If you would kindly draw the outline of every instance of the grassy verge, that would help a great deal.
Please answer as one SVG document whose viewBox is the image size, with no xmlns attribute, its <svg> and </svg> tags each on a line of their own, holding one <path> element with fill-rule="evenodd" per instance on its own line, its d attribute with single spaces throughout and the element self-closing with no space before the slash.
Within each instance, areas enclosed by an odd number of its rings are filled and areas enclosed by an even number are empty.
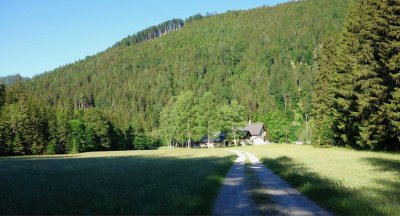
<svg viewBox="0 0 400 216">
<path fill-rule="evenodd" d="M 248 161 L 245 165 L 245 180 L 247 188 L 249 191 L 251 197 L 255 203 L 257 207 L 258 213 L 261 215 L 278 215 L 278 211 L 276 210 L 276 206 L 274 202 L 268 195 L 259 180 L 255 172 L 251 167 L 252 166 Z"/>
<path fill-rule="evenodd" d="M 112 152 L 99 152 L 62 156 L 46 156 L 6 158 L 0 158 L 0 214 L 142 214 L 209 214 L 223 178 L 232 164 L 234 157 L 228 152 L 217 149 L 185 150 L 179 149 L 177 150 L 134 151 Z"/>
<path fill-rule="evenodd" d="M 397 215 L 400 211 L 400 154 L 395 154 L 357 151 L 340 148 L 330 148 L 326 149 L 316 148 L 306 145 L 282 145 L 275 145 L 249 147 L 242 149 L 253 153 L 258 156 L 266 166 L 279 175 L 293 186 L 322 206 L 336 214 L 345 215 Z"/>
</svg>

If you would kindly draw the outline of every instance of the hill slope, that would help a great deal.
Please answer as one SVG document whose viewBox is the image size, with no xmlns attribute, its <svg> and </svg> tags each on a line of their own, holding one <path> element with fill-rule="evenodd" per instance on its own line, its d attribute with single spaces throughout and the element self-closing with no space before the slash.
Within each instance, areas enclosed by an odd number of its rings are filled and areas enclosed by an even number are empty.
<svg viewBox="0 0 400 216">
<path fill-rule="evenodd" d="M 305 1 L 285 3 L 274 7 L 264 7 L 246 11 L 236 11 L 210 17 L 188 23 L 181 29 L 153 40 L 125 47 L 116 46 L 96 55 L 33 78 L 28 85 L 28 89 L 40 99 L 53 105 L 68 106 L 74 103 L 76 107 L 82 104 L 98 107 L 114 115 L 118 125 L 127 126 L 130 122 L 149 131 L 159 126 L 159 113 L 171 97 L 184 90 L 192 90 L 197 96 L 207 91 L 213 92 L 221 103 L 236 99 L 250 111 L 248 117 L 256 118 L 268 111 L 284 110 L 286 103 L 286 108 L 292 115 L 308 113 L 310 108 L 312 77 L 316 67 L 315 62 L 318 55 L 320 41 L 327 35 L 340 32 L 348 5 L 348 0 L 305 0 Z"/>
</svg>

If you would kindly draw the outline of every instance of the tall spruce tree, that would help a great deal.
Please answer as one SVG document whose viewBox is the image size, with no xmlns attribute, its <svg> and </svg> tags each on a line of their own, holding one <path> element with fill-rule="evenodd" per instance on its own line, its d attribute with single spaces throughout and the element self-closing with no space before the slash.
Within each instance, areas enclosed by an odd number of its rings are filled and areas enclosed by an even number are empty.
<svg viewBox="0 0 400 216">
<path fill-rule="evenodd" d="M 333 89 L 336 77 L 334 60 L 336 44 L 335 37 L 331 36 L 324 41 L 322 45 L 322 51 L 320 56 L 318 60 L 319 67 L 314 79 L 313 91 L 312 98 L 313 108 L 312 112 L 313 120 L 313 125 L 312 132 L 313 130 L 312 143 L 315 145 L 334 145 L 333 120 L 333 103 L 332 99 L 334 95 Z"/>
<path fill-rule="evenodd" d="M 338 114 L 336 119 L 337 131 L 342 143 L 359 148 L 382 149 L 390 149 L 393 141 L 390 131 L 396 131 L 396 118 L 398 111 L 396 100 L 396 79 L 398 72 L 398 46 L 398 28 L 399 24 L 398 1 L 366 0 L 358 0 L 350 11 L 346 19 L 337 55 L 336 68 L 338 80 L 335 90 L 335 107 Z"/>
<path fill-rule="evenodd" d="M 0 83 L 0 110 L 1 108 L 5 103 L 6 89 L 6 88 L 5 84 L 1 82 Z"/>
<path fill-rule="evenodd" d="M 353 85 L 354 76 L 352 72 L 353 70 L 353 66 L 357 60 L 355 55 L 358 49 L 357 44 L 358 44 L 355 31 L 356 27 L 360 22 L 358 15 L 362 9 L 357 6 L 353 6 L 345 20 L 344 29 L 341 36 L 335 59 L 337 81 L 334 86 L 335 101 L 333 105 L 336 115 L 334 119 L 334 130 L 338 136 L 337 145 L 354 145 L 358 130 L 355 129 L 356 125 L 356 115 L 354 114 L 356 111 L 356 100 Z"/>
<path fill-rule="evenodd" d="M 382 28 L 379 30 L 384 37 L 377 45 L 381 48 L 378 54 L 381 59 L 380 63 L 385 70 L 387 70 L 388 74 L 385 78 L 388 88 L 387 101 L 385 101 L 384 110 L 387 111 L 389 128 L 387 131 L 389 137 L 386 148 L 400 150 L 400 1 L 396 0 L 386 0 L 383 9 L 382 7 L 381 19 L 383 22 Z"/>
</svg>

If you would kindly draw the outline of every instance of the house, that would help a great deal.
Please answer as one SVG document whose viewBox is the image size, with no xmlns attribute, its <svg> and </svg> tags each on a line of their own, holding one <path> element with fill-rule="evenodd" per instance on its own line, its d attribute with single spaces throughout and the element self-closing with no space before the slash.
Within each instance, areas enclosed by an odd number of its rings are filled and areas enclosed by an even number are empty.
<svg viewBox="0 0 400 216">
<path fill-rule="evenodd" d="M 200 147 L 216 147 L 214 146 L 220 147 L 225 145 L 226 139 L 226 134 L 222 132 L 218 132 L 220 133 L 215 133 L 209 140 L 208 135 L 206 135 L 201 139 L 199 143 L 200 143 Z"/>
<path fill-rule="evenodd" d="M 243 131 L 248 131 L 250 134 L 251 135 L 250 140 L 246 141 L 254 145 L 258 145 L 267 144 L 267 130 L 264 124 L 262 123 L 253 123 L 249 122 L 249 123 L 246 127 L 241 129 Z"/>
<path fill-rule="evenodd" d="M 267 138 L 267 130 L 263 123 L 253 123 L 249 122 L 249 123 L 246 127 L 238 129 L 236 139 L 233 144 L 236 146 L 236 144 L 245 145 L 260 145 L 268 143 Z M 229 146 L 229 140 L 227 140 L 227 134 L 223 132 L 218 132 L 213 134 L 213 136 L 209 139 L 207 135 L 203 136 L 198 143 L 200 148 L 204 148 Z"/>
</svg>

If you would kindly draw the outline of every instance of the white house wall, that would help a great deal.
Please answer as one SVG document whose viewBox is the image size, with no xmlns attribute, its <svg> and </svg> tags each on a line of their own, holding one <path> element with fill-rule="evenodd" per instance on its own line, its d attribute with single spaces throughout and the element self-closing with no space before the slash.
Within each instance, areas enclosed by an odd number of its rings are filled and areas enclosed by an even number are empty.
<svg viewBox="0 0 400 216">
<path fill-rule="evenodd" d="M 262 145 L 267 143 L 263 140 L 263 138 L 256 136 L 257 137 L 253 137 L 251 138 L 253 145 Z"/>
</svg>

